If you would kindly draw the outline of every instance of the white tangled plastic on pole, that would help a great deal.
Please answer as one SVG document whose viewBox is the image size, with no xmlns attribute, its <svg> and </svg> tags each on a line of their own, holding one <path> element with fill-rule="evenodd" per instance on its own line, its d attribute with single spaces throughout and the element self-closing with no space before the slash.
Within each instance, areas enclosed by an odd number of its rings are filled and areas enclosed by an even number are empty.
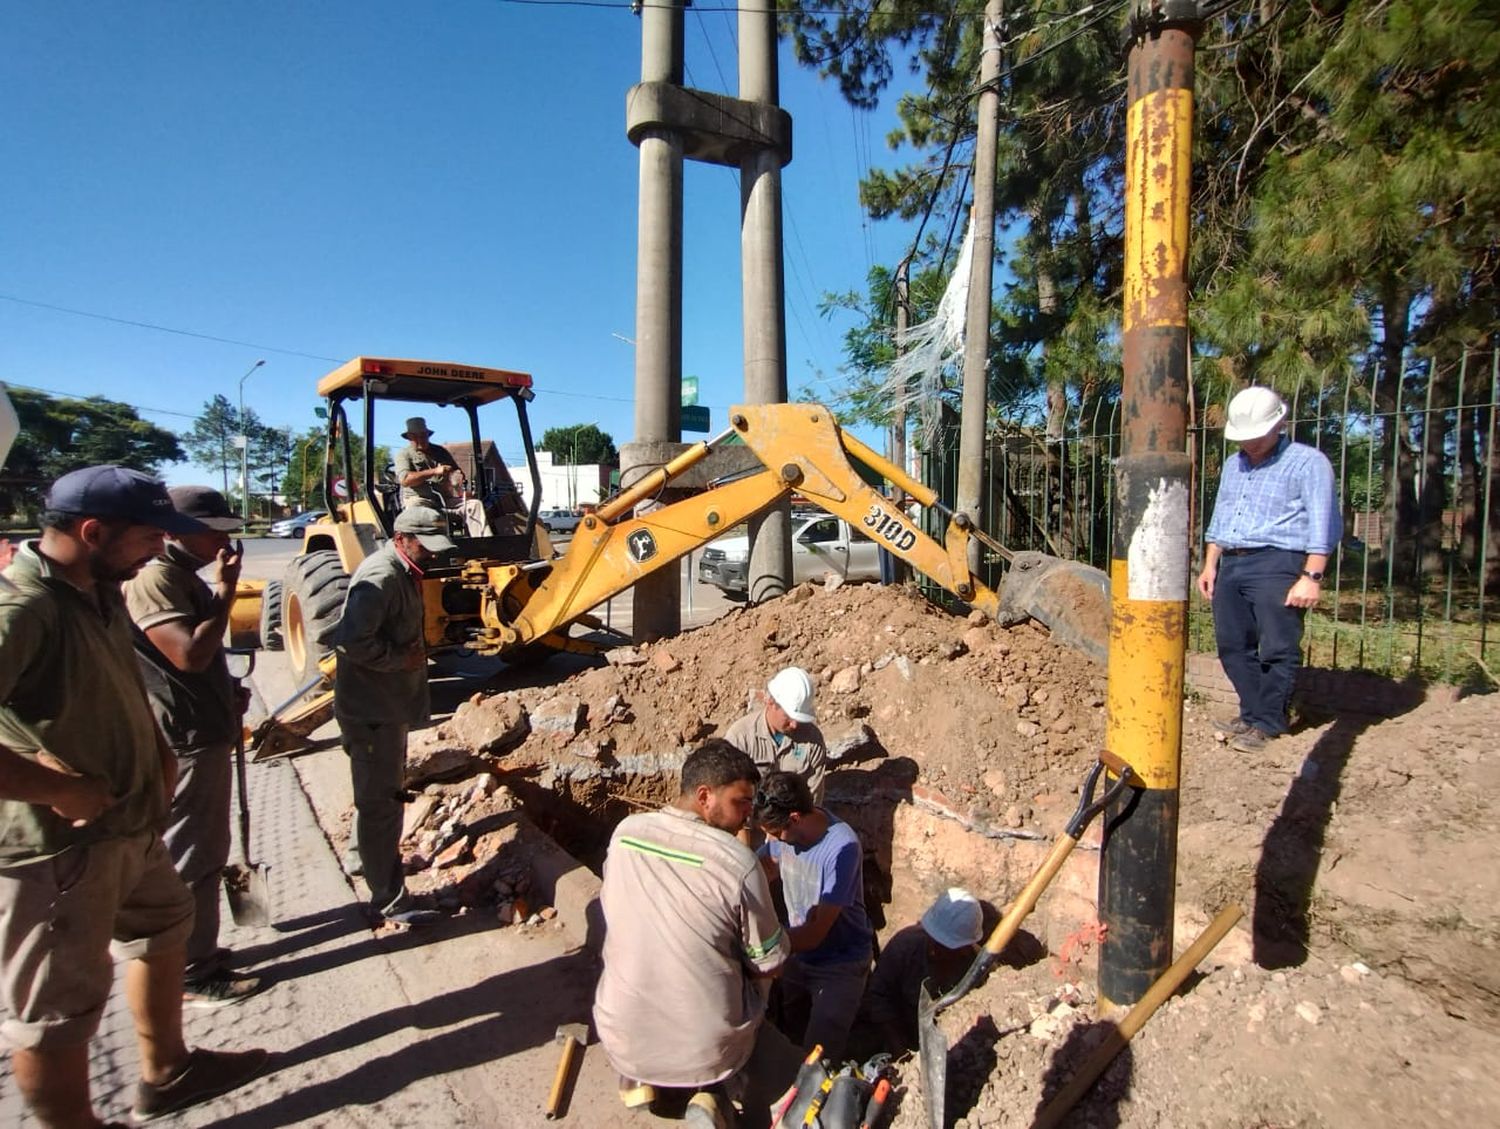
<svg viewBox="0 0 1500 1129">
<path fill-rule="evenodd" d="M 961 249 L 948 284 L 932 318 L 908 329 L 897 345 L 900 354 L 889 367 L 881 385 L 882 394 L 892 406 L 904 407 L 908 417 L 914 419 L 919 446 L 931 450 L 938 438 L 943 392 L 960 382 L 947 380 L 956 359 L 961 368 L 973 247 L 973 225 L 967 222 Z"/>
</svg>

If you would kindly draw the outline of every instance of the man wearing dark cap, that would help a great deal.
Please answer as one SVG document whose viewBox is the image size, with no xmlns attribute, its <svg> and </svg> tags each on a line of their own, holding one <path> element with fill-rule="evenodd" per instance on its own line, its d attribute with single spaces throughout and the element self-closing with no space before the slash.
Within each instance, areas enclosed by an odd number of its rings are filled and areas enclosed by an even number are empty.
<svg viewBox="0 0 1500 1129">
<path fill-rule="evenodd" d="M 179 774 L 163 839 L 179 874 L 192 892 L 195 906 L 194 926 L 187 943 L 185 1002 L 192 1007 L 213 1008 L 237 1002 L 259 989 L 258 978 L 233 974 L 224 965 L 225 952 L 218 947 L 221 876 L 230 854 L 231 759 L 242 723 L 244 689 L 229 675 L 223 645 L 241 567 L 241 555 L 227 535 L 242 525 L 220 493 L 206 486 L 180 486 L 169 490 L 176 509 L 204 525 L 202 532 L 173 534 L 163 551 L 123 587 L 129 613 L 140 631 L 136 636 L 137 652 L 155 717 L 175 755 Z M 212 587 L 198 576 L 200 570 L 213 565 Z"/>
<path fill-rule="evenodd" d="M 430 923 L 439 915 L 406 891 L 400 851 L 407 733 L 410 728 L 429 724 L 430 708 L 421 588 L 422 571 L 436 554 L 454 549 L 443 516 L 428 507 L 405 508 L 395 519 L 392 541 L 365 559 L 352 576 L 341 619 L 326 640 L 336 650 L 335 714 L 350 761 L 356 812 L 351 848 L 370 891 L 370 912 L 377 921 L 409 925 Z"/>
<path fill-rule="evenodd" d="M 452 512 L 464 522 L 463 527 L 470 536 L 484 536 L 488 531 L 483 505 L 478 498 L 464 498 L 461 493 L 467 484 L 466 477 L 454 457 L 445 447 L 429 442 L 432 434 L 423 417 L 410 417 L 402 436 L 410 442 L 394 456 L 395 475 L 401 488 L 401 507 L 424 506 L 442 513 Z"/>
<path fill-rule="evenodd" d="M 66 474 L 48 491 L 40 539 L 26 543 L 5 573 L 13 588 L 0 592 L 0 987 L 9 1013 L 0 1030 L 12 1047 L 16 1086 L 43 1126 L 68 1128 L 98 1125 L 90 1097 L 89 1045 L 109 997 L 114 958 L 127 959 L 126 997 L 133 1013 L 142 1060 L 133 1116 L 147 1121 L 237 1087 L 264 1068 L 265 1051 L 230 1053 L 188 1049 L 181 1033 L 183 970 L 194 905 L 156 830 L 168 810 L 177 764 L 156 726 L 145 693 L 119 586 L 163 550 L 163 532 L 179 536 L 203 531 L 201 523 L 177 513 L 163 484 L 130 469 L 103 465 Z"/>
</svg>

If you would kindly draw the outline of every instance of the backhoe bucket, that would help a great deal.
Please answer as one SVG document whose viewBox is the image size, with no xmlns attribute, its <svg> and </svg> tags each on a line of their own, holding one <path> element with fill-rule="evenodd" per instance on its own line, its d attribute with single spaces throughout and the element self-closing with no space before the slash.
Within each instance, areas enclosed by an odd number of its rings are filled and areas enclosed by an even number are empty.
<svg viewBox="0 0 1500 1129">
<path fill-rule="evenodd" d="M 1000 605 L 997 617 L 1002 625 L 1009 626 L 1030 617 L 1046 626 L 1058 642 L 1083 651 L 1101 663 L 1107 663 L 1110 626 L 1110 581 L 1106 572 L 1088 565 L 1033 551 L 1014 552 L 999 592 Z"/>
</svg>

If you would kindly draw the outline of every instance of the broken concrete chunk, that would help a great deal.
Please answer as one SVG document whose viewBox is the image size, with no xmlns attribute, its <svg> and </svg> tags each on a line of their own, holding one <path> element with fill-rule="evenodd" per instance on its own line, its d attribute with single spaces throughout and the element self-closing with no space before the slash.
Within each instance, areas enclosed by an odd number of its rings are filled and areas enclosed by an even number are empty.
<svg viewBox="0 0 1500 1129">
<path fill-rule="evenodd" d="M 1032 739 L 1038 736 L 1042 732 L 1040 726 L 1033 722 L 1025 720 L 1020 720 L 1016 723 L 1015 730 L 1019 737 L 1027 739 Z"/>
<path fill-rule="evenodd" d="M 673 673 L 681 669 L 682 663 L 670 651 L 658 646 L 652 650 L 648 660 L 649 665 L 654 669 L 663 674 Z"/>
<path fill-rule="evenodd" d="M 410 838 L 421 827 L 437 803 L 436 797 L 424 794 L 406 806 L 403 818 L 403 827 L 401 835 L 402 840 Z"/>
<path fill-rule="evenodd" d="M 963 633 L 961 640 L 964 647 L 971 653 L 981 654 L 994 650 L 994 639 L 988 630 L 982 627 L 971 627 Z"/>
<path fill-rule="evenodd" d="M 824 592 L 830 592 L 835 591 L 844 585 L 845 579 L 841 574 L 830 572 L 825 575 L 824 584 Z"/>
<path fill-rule="evenodd" d="M 622 647 L 605 651 L 606 662 L 613 666 L 626 667 L 643 665 L 649 660 L 632 647 Z"/>
<path fill-rule="evenodd" d="M 860 688 L 861 682 L 860 672 L 857 666 L 842 669 L 835 673 L 831 681 L 830 688 L 834 693 L 845 694 L 855 692 Z"/>
<path fill-rule="evenodd" d="M 458 779 L 471 773 L 476 766 L 476 761 L 469 748 L 459 745 L 440 745 L 432 747 L 409 749 L 405 770 L 405 784 L 407 788 L 418 788 L 432 781 Z"/>
<path fill-rule="evenodd" d="M 432 864 L 435 869 L 441 869 L 453 866 L 465 860 L 470 850 L 470 836 L 464 835 L 456 839 L 436 855 Z"/>
<path fill-rule="evenodd" d="M 575 736 L 584 725 L 585 707 L 580 699 L 572 695 L 560 694 L 543 701 L 532 710 L 529 720 L 532 732 L 561 736 L 568 738 Z"/>
<path fill-rule="evenodd" d="M 517 700 L 509 695 L 498 695 L 483 699 L 476 703 L 471 700 L 460 705 L 449 722 L 449 727 L 459 741 L 477 753 L 492 754 L 503 752 L 524 740 L 528 732 L 526 712 Z"/>
<path fill-rule="evenodd" d="M 832 764 L 855 758 L 858 754 L 873 750 L 877 743 L 873 730 L 866 724 L 861 722 L 839 730 L 825 731 L 824 735 L 828 752 L 828 759 Z"/>
</svg>

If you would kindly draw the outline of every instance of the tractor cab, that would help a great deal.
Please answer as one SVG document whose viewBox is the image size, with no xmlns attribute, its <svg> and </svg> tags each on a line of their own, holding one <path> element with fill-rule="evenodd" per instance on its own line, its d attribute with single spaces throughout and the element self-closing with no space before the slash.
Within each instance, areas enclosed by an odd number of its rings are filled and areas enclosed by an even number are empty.
<svg viewBox="0 0 1500 1129">
<path fill-rule="evenodd" d="M 441 362 L 357 357 L 322 378 L 316 389 L 327 405 L 327 438 L 323 484 L 327 516 L 304 528 L 302 551 L 289 564 L 281 582 L 270 582 L 262 600 L 261 637 L 284 644 L 293 674 L 299 681 L 311 676 L 328 648 L 327 633 L 340 617 L 350 576 L 360 563 L 391 538 L 395 519 L 405 504 L 425 504 L 445 515 L 456 550 L 441 556 L 424 570 L 423 584 L 429 648 L 469 646 L 481 624 L 485 569 L 498 566 L 546 573 L 554 553 L 545 525 L 538 519 L 542 485 L 525 405 L 534 398 L 530 374 Z M 525 462 L 527 480 L 518 484 L 501 453 L 502 445 Z M 417 463 L 433 471 L 403 480 L 397 468 Z M 390 450 L 391 458 L 376 457 L 382 446 Z M 480 408 L 487 431 L 481 432 Z"/>
<path fill-rule="evenodd" d="M 538 517 L 542 489 L 525 405 L 534 397 L 530 374 L 439 362 L 358 357 L 328 374 L 317 385 L 328 411 L 325 495 L 333 547 L 354 538 L 362 549 L 342 557 L 348 570 L 391 535 L 393 522 L 405 504 L 424 504 L 444 514 L 459 550 L 444 565 L 456 567 L 471 559 L 522 561 L 550 557 L 552 546 Z M 453 471 L 403 486 L 401 469 L 413 463 L 451 466 Z M 523 451 L 528 483 L 518 484 L 501 453 L 501 434 L 506 445 Z M 514 413 L 485 412 L 489 438 L 481 431 L 480 409 L 507 400 Z M 377 450 L 385 441 L 391 447 L 391 458 L 377 466 Z M 405 425 L 419 420 L 427 435 L 409 432 Z M 354 435 L 363 434 L 364 442 L 356 446 Z"/>
</svg>

